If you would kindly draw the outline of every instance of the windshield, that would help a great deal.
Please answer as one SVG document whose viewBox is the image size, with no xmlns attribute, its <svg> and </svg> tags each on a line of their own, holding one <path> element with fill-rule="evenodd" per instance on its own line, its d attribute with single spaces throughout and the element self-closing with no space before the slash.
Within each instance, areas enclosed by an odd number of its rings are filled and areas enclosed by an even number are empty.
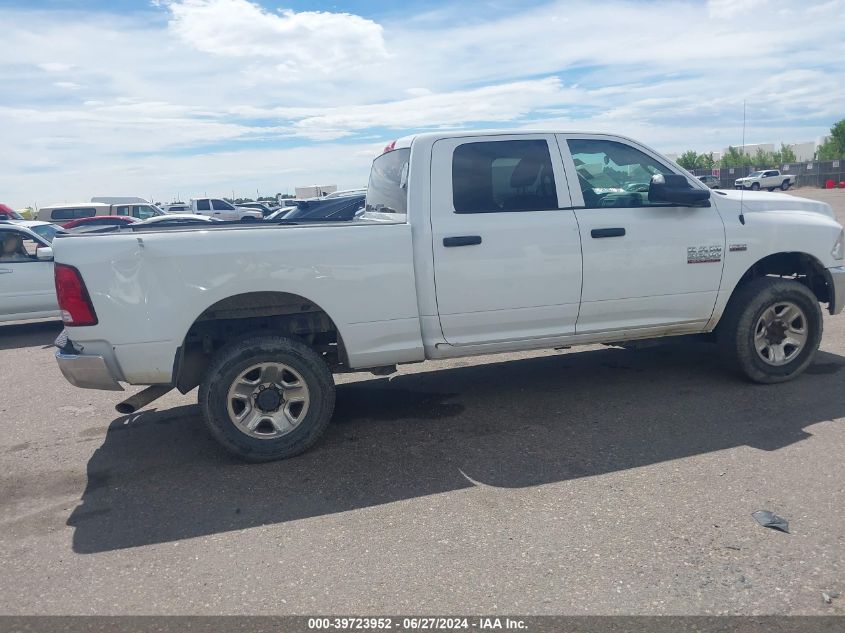
<svg viewBox="0 0 845 633">
<path fill-rule="evenodd" d="M 405 214 L 407 210 L 407 180 L 410 155 L 410 148 L 404 148 L 384 153 L 373 161 L 366 197 L 366 212 L 372 212 Z"/>
<path fill-rule="evenodd" d="M 31 230 L 47 241 L 52 242 L 57 233 L 66 233 L 60 226 L 52 224 L 46 224 L 42 225 L 38 225 L 31 227 Z"/>
<path fill-rule="evenodd" d="M 758 171 L 750 174 L 749 177 L 759 177 L 763 175 L 763 173 L 762 171 Z"/>
</svg>

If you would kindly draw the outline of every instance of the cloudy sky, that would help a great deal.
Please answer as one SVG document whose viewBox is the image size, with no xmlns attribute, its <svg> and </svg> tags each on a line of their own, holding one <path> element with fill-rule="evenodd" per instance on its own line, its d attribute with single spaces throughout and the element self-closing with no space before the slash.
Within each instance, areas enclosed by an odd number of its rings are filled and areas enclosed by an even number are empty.
<svg viewBox="0 0 845 633">
<path fill-rule="evenodd" d="M 786 2 L 775 0 L 648 1 L 430 0 L 325 2 L 296 0 L 0 0 L 0 21 L 4 53 L 0 61 L 0 201 L 16 206 L 89 199 L 93 195 L 138 195 L 163 201 L 205 194 L 247 196 L 292 192 L 294 185 L 336 183 L 342 188 L 365 185 L 370 162 L 386 141 L 416 131 L 443 128 L 546 128 L 608 131 L 630 135 L 665 152 L 718 149 L 741 141 L 742 103 L 747 100 L 747 143 L 814 140 L 845 115 L 844 36 L 845 0 Z"/>
</svg>

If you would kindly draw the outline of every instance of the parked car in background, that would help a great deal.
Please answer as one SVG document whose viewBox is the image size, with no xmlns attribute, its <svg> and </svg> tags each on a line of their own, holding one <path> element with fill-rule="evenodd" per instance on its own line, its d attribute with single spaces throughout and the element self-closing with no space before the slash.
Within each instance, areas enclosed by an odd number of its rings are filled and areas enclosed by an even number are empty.
<svg viewBox="0 0 845 633">
<path fill-rule="evenodd" d="M 222 199 L 208 198 L 197 198 L 190 201 L 191 208 L 190 211 L 197 214 L 216 218 L 222 220 L 226 220 L 231 221 L 235 220 L 250 221 L 260 220 L 264 218 L 264 214 L 260 211 L 252 209 L 240 209 Z"/>
<path fill-rule="evenodd" d="M 165 213 L 155 205 L 148 203 L 143 203 L 139 204 L 112 204 L 113 215 L 120 216 L 128 216 L 136 218 L 139 220 L 145 220 L 152 217 L 163 215 Z"/>
<path fill-rule="evenodd" d="M 779 170 L 763 170 L 754 172 L 745 177 L 739 178 L 735 180 L 735 188 L 740 189 L 748 189 L 755 190 L 766 189 L 773 192 L 776 187 L 784 191 L 796 183 L 796 176 L 792 175 L 782 175 Z"/>
<path fill-rule="evenodd" d="M 38 212 L 38 219 L 43 221 L 52 222 L 63 225 L 79 219 L 106 216 L 130 216 L 141 220 L 164 214 L 161 210 L 149 203 L 141 204 L 122 204 L 118 205 L 103 203 L 80 203 L 78 204 L 54 205 L 41 208 Z"/>
<path fill-rule="evenodd" d="M 262 202 L 250 202 L 246 203 L 241 203 L 235 205 L 237 209 L 242 209 L 256 211 L 260 211 L 264 217 L 268 216 L 276 210 L 275 208 L 272 208 L 268 205 Z"/>
<path fill-rule="evenodd" d="M 0 220 L 22 220 L 25 218 L 11 208 L 4 204 L 0 203 Z"/>
<path fill-rule="evenodd" d="M 720 180 L 716 177 L 712 175 L 704 175 L 698 177 L 699 180 L 710 188 L 713 189 L 718 189 L 720 185 Z"/>
<path fill-rule="evenodd" d="M 51 243 L 56 235 L 68 232 L 64 228 L 56 224 L 35 220 L 23 220 L 10 222 L 33 232 L 44 240 Z"/>
<path fill-rule="evenodd" d="M 88 227 L 99 226 L 121 226 L 139 222 L 139 219 L 131 216 L 112 215 L 108 216 L 97 216 L 86 218 L 81 218 L 65 223 L 64 228 L 67 230 L 71 230 Z"/>
<path fill-rule="evenodd" d="M 337 191 L 326 195 L 320 199 L 330 199 L 346 197 L 357 196 L 365 196 L 367 191 L 366 187 L 354 189 Z"/>
<path fill-rule="evenodd" d="M 160 216 L 152 217 L 134 224 L 133 226 L 144 226 L 154 224 L 159 226 L 181 224 L 199 224 L 220 222 L 220 219 L 197 214 L 186 213 L 182 214 L 164 214 Z"/>
<path fill-rule="evenodd" d="M 287 207 L 282 207 L 275 211 L 265 218 L 266 221 L 273 220 L 280 220 L 287 216 L 287 215 L 296 208 L 296 206 L 289 206 Z"/>
<path fill-rule="evenodd" d="M 53 237 L 63 230 L 59 227 L 43 222 L 31 221 L 9 222 L 3 220 L 0 224 L 0 321 L 21 320 L 54 317 L 60 316 L 55 289 L 51 244 Z"/>
<path fill-rule="evenodd" d="M 365 195 L 359 195 L 303 201 L 298 206 L 287 213 L 281 219 L 294 221 L 348 221 L 353 219 L 357 213 L 363 211 L 365 200 Z"/>
<path fill-rule="evenodd" d="M 175 202 L 173 203 L 165 204 L 161 205 L 161 208 L 164 213 L 189 213 L 191 209 L 190 205 L 182 202 Z"/>
</svg>

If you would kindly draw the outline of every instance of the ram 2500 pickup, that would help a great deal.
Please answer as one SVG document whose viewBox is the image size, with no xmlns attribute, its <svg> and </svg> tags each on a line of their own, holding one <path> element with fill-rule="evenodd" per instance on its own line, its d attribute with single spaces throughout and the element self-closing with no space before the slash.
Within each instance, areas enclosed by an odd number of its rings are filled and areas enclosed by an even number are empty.
<svg viewBox="0 0 845 633">
<path fill-rule="evenodd" d="M 118 405 L 118 411 L 131 412 L 173 387 L 185 393 L 198 386 L 200 407 L 210 432 L 232 453 L 256 461 L 289 457 L 312 447 L 328 424 L 334 405 L 333 372 L 362 370 L 388 374 L 397 364 L 499 352 L 713 333 L 723 351 L 750 380 L 772 384 L 797 377 L 811 362 L 822 337 L 821 303 L 834 315 L 845 305 L 844 233 L 827 204 L 781 194 L 711 190 L 665 157 L 627 138 L 602 134 L 449 132 L 423 134 L 398 140 L 373 162 L 364 212 L 351 221 L 155 228 L 131 226 L 108 233 L 58 237 L 54 242 L 56 286 L 66 328 L 56 355 L 63 374 L 78 387 L 123 390 L 121 383 L 152 386 Z"/>
</svg>

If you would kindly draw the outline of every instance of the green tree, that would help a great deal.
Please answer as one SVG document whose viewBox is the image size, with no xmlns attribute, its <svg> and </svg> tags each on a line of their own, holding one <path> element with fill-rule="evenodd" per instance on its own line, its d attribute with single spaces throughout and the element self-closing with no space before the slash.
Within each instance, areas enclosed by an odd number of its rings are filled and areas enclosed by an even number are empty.
<svg viewBox="0 0 845 633">
<path fill-rule="evenodd" d="M 762 148 L 758 147 L 755 152 L 752 162 L 753 166 L 760 168 L 771 168 L 775 163 L 774 158 L 772 153 L 764 150 Z"/>
<path fill-rule="evenodd" d="M 841 158 L 845 158 L 845 118 L 834 124 L 831 128 L 829 138 L 821 145 L 817 151 L 817 156 L 819 160 L 833 160 Z"/>
<path fill-rule="evenodd" d="M 693 150 L 687 150 L 678 158 L 677 163 L 682 167 L 686 169 L 692 169 L 696 168 L 696 164 L 699 157 L 697 153 Z"/>
<path fill-rule="evenodd" d="M 712 169 L 715 165 L 715 160 L 712 152 L 706 154 L 701 154 L 697 157 L 696 164 L 696 168 L 703 169 Z"/>
<path fill-rule="evenodd" d="M 784 164 L 787 164 L 797 162 L 797 158 L 793 149 L 789 146 L 781 142 L 781 148 L 773 154 L 777 166 Z"/>
<path fill-rule="evenodd" d="M 723 168 L 742 167 L 751 165 L 751 158 L 735 147 L 729 146 L 727 150 L 721 159 L 720 166 Z"/>
</svg>

